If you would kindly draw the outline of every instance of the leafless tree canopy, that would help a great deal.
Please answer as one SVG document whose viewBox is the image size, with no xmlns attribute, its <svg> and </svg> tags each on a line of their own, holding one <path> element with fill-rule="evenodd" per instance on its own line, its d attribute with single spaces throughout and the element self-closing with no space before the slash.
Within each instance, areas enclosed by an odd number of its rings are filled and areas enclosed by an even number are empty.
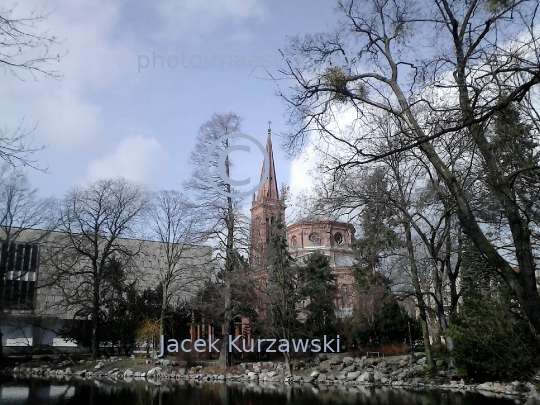
<svg viewBox="0 0 540 405">
<path fill-rule="evenodd" d="M 527 110 L 530 117 L 535 115 L 528 95 L 540 81 L 539 52 L 537 33 L 537 3 L 525 1 L 508 2 L 493 1 L 452 2 L 445 0 L 403 1 L 355 0 L 339 0 L 336 5 L 344 20 L 333 32 L 292 38 L 285 53 L 290 62 L 281 79 L 292 79 L 291 89 L 279 92 L 289 107 L 289 117 L 294 130 L 283 138 L 291 150 L 298 150 L 312 133 L 319 149 L 325 153 L 327 171 L 337 177 L 348 169 L 367 164 L 377 165 L 380 160 L 403 152 L 423 165 L 433 184 L 443 184 L 450 196 L 463 231 L 495 272 L 509 285 L 536 331 L 540 333 L 540 304 L 535 273 L 537 267 L 531 236 L 535 227 L 530 220 L 530 212 L 516 188 L 515 178 L 538 170 L 538 164 L 524 158 L 517 167 L 512 167 L 498 151 L 496 125 L 499 115 L 510 110 Z M 508 238 L 503 247 L 482 224 L 483 217 L 478 208 L 490 202 L 500 215 L 499 225 Z"/>
<path fill-rule="evenodd" d="M 92 356 L 97 356 L 99 349 L 98 333 L 100 314 L 106 301 L 111 299 L 111 281 L 118 269 L 112 262 L 119 263 L 125 268 L 129 267 L 131 259 L 141 251 L 142 242 L 134 239 L 131 244 L 120 238 L 132 238 L 140 235 L 140 221 L 150 204 L 150 194 L 144 189 L 123 179 L 97 181 L 86 186 L 73 188 L 58 206 L 58 229 L 61 233 L 55 235 L 46 246 L 48 250 L 45 259 L 50 272 L 46 281 L 54 288 L 55 293 L 60 295 L 59 305 L 80 315 L 89 317 L 92 322 Z"/>
<path fill-rule="evenodd" d="M 56 78 L 60 77 L 59 71 L 47 68 L 51 61 L 59 61 L 61 54 L 52 54 L 52 47 L 60 42 L 58 38 L 39 28 L 51 13 L 43 9 L 35 9 L 27 15 L 21 16 L 16 7 L 8 8 L 0 7 L 0 66 L 17 78 L 22 79 L 21 71 L 29 72 L 35 80 L 38 73 Z"/>
<path fill-rule="evenodd" d="M 24 173 L 15 171 L 11 166 L 5 164 L 0 167 L 0 279 L 0 326 L 2 322 L 5 308 L 16 308 L 34 304 L 34 299 L 23 296 L 29 294 L 34 294 L 34 289 L 29 293 L 20 295 L 18 290 L 11 292 L 11 285 L 14 281 L 18 286 L 20 280 L 24 280 L 30 270 L 36 272 L 37 268 L 32 268 L 31 262 L 14 269 L 17 262 L 13 260 L 17 256 L 22 259 L 25 253 L 28 258 L 32 249 L 38 249 L 35 245 L 45 238 L 54 226 L 52 219 L 52 209 L 54 201 L 50 199 L 42 199 L 37 196 L 37 189 L 32 188 L 27 177 Z M 42 228 L 40 232 L 32 232 L 36 228 Z M 23 255 L 22 244 L 27 244 Z M 0 357 L 3 355 L 0 347 Z"/>
<path fill-rule="evenodd" d="M 51 67 L 51 62 L 58 62 L 63 55 L 53 53 L 53 47 L 59 43 L 58 39 L 40 27 L 51 13 L 43 9 L 35 9 L 28 14 L 22 16 L 17 7 L 7 8 L 0 6 L 0 68 L 3 68 L 4 73 L 9 73 L 16 78 L 24 81 L 27 73 L 36 81 L 40 76 L 51 77 L 57 79 L 61 78 L 59 71 Z M 11 130 L 6 126 L 0 129 L 0 158 L 13 167 L 21 165 L 39 169 L 34 156 L 35 152 L 42 150 L 45 146 L 37 146 L 33 144 L 33 134 L 36 127 L 27 127 L 23 118 L 17 128 Z"/>
<path fill-rule="evenodd" d="M 249 227 L 247 219 L 240 211 L 241 206 L 239 200 L 219 193 L 210 183 L 207 177 L 205 169 L 207 153 L 211 153 L 210 164 L 210 171 L 213 181 L 219 188 L 228 193 L 235 192 L 230 184 L 224 182 L 218 174 L 217 168 L 219 155 L 234 141 L 230 138 L 220 143 L 214 150 L 210 151 L 212 143 L 224 136 L 240 132 L 242 118 L 233 113 L 227 114 L 214 114 L 211 119 L 200 127 L 196 145 L 191 157 L 191 162 L 194 167 L 192 178 L 186 183 L 186 188 L 194 193 L 196 204 L 201 213 L 207 239 L 214 248 L 217 266 L 224 276 L 220 278 L 224 284 L 224 323 L 225 333 L 223 339 L 227 342 L 229 334 L 233 333 L 233 320 L 237 309 L 231 296 L 231 283 L 230 276 L 240 264 L 239 255 L 247 251 L 248 243 Z M 230 367 L 232 358 L 225 344 L 224 349 L 220 353 L 220 364 Z M 225 161 L 225 172 L 228 177 L 233 164 L 228 156 Z"/>
<path fill-rule="evenodd" d="M 211 263 L 200 263 L 200 249 L 196 248 L 200 246 L 203 234 L 201 224 L 200 211 L 181 192 L 164 190 L 155 194 L 149 214 L 150 219 L 149 223 L 153 238 L 161 242 L 160 248 L 163 254 L 158 255 L 158 260 L 163 260 L 157 264 L 159 278 L 163 291 L 160 325 L 160 334 L 163 334 L 163 326 L 166 312 L 171 304 L 178 304 L 182 301 L 194 296 L 195 292 L 205 283 L 210 276 L 207 270 L 211 267 Z"/>
</svg>

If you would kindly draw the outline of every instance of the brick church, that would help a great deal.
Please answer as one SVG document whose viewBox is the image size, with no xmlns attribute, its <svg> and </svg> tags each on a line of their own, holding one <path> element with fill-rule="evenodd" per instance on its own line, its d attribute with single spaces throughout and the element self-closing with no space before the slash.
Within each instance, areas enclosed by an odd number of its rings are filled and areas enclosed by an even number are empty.
<svg viewBox="0 0 540 405">
<path fill-rule="evenodd" d="M 292 224 L 286 227 L 286 234 L 288 249 L 299 265 L 311 254 L 318 251 L 323 253 L 329 258 L 331 270 L 335 278 L 338 289 L 338 297 L 336 301 L 335 311 L 337 317 L 344 318 L 352 315 L 352 285 L 354 281 L 351 271 L 354 264 L 353 252 L 348 245 L 354 240 L 355 228 L 350 224 L 344 222 L 329 220 L 310 220 L 306 219 Z M 251 211 L 249 262 L 255 273 L 255 278 L 265 278 L 267 274 L 267 260 L 271 238 L 276 229 L 275 224 L 280 219 L 285 222 L 286 205 L 284 197 L 278 189 L 271 137 L 271 132 L 269 128 L 266 145 L 266 149 L 269 159 L 269 175 L 263 185 L 253 197 Z M 237 316 L 234 323 L 234 337 L 241 335 L 248 341 L 252 339 L 252 324 L 249 318 Z M 191 324 L 191 341 L 214 334 L 213 326 L 203 323 L 196 323 L 194 318 Z M 261 180 L 266 170 L 264 160 L 261 171 Z M 308 303 L 299 303 L 299 308 Z"/>
<path fill-rule="evenodd" d="M 352 314 L 352 305 L 351 298 L 353 278 L 351 274 L 351 269 L 354 264 L 353 253 L 348 245 L 354 240 L 355 229 L 351 224 L 343 222 L 330 220 L 310 220 L 306 219 L 286 227 L 286 235 L 289 252 L 300 264 L 311 254 L 317 251 L 321 252 L 329 258 L 331 268 L 337 282 L 339 297 L 336 307 L 336 314 L 340 317 L 346 317 Z M 251 241 L 249 261 L 252 267 L 264 271 L 270 242 L 275 223 L 281 217 L 284 223 L 286 207 L 284 199 L 280 194 L 277 184 L 271 137 L 271 131 L 269 128 L 266 147 L 269 158 L 269 176 L 263 185 L 253 197 L 251 210 L 251 226 L 250 231 Z M 262 164 L 261 179 L 265 172 L 265 162 Z"/>
</svg>

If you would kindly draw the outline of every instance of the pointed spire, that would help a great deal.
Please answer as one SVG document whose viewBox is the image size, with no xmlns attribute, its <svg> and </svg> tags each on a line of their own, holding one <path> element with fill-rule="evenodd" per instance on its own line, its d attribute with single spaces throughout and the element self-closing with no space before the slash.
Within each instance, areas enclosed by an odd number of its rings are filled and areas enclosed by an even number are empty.
<svg viewBox="0 0 540 405">
<path fill-rule="evenodd" d="M 264 197 L 277 200 L 279 199 L 279 195 L 276 176 L 275 171 L 274 159 L 273 154 L 271 136 L 271 121 L 269 121 L 268 136 L 267 138 L 266 149 L 269 159 L 269 176 L 266 180 L 262 187 L 258 190 L 257 197 L 257 202 L 261 202 Z M 263 162 L 261 173 L 261 180 L 263 177 L 266 169 L 264 160 Z"/>
</svg>

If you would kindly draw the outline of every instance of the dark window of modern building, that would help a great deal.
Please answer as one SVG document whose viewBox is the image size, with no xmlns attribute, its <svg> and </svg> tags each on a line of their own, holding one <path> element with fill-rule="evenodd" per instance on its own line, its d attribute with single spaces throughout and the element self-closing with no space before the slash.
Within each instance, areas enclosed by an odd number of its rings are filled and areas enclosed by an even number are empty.
<svg viewBox="0 0 540 405">
<path fill-rule="evenodd" d="M 39 245 L 35 244 L 19 244 L 11 243 L 8 248 L 4 242 L 1 253 L 7 255 L 6 267 L 3 272 L 3 285 L 0 291 L 0 295 L 5 309 L 34 309 L 35 305 L 35 293 L 39 261 Z"/>
</svg>

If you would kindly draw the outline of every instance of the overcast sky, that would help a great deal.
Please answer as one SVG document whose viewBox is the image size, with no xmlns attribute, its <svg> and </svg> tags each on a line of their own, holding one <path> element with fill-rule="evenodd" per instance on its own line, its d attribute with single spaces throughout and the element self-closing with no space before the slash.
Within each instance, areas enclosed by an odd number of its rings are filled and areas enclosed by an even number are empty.
<svg viewBox="0 0 540 405">
<path fill-rule="evenodd" d="M 72 185 L 102 178 L 121 176 L 146 184 L 152 189 L 180 189 L 192 169 L 187 163 L 199 127 L 215 113 L 235 112 L 244 118 L 242 132 L 257 137 L 264 145 L 269 119 L 274 133 L 285 131 L 285 105 L 275 94 L 277 85 L 270 80 L 265 67 L 274 75 L 282 64 L 278 50 L 285 45 L 287 36 L 303 33 L 324 31 L 333 26 L 338 16 L 333 12 L 334 2 L 321 0 L 158 0 L 154 1 L 120 0 L 61 0 L 44 3 L 51 16 L 38 28 L 56 36 L 63 42 L 54 48 L 55 52 L 67 54 L 49 67 L 59 70 L 63 77 L 59 80 L 38 76 L 39 82 L 23 74 L 24 82 L 0 70 L 0 85 L 3 95 L 0 99 L 0 123 L 12 131 L 23 121 L 29 128 L 38 125 L 34 133 L 36 145 L 46 144 L 47 148 L 36 156 L 41 167 L 48 167 L 48 175 L 29 170 L 33 185 L 40 188 L 41 194 L 61 196 Z M 295 193 L 307 184 L 303 159 L 293 162 L 287 161 L 275 135 L 274 144 L 278 182 L 291 184 Z M 18 1 L 13 17 L 27 15 L 29 11 L 44 4 L 41 0 Z M 260 171 L 261 156 L 246 160 L 243 170 L 252 173 L 253 184 Z"/>
</svg>

